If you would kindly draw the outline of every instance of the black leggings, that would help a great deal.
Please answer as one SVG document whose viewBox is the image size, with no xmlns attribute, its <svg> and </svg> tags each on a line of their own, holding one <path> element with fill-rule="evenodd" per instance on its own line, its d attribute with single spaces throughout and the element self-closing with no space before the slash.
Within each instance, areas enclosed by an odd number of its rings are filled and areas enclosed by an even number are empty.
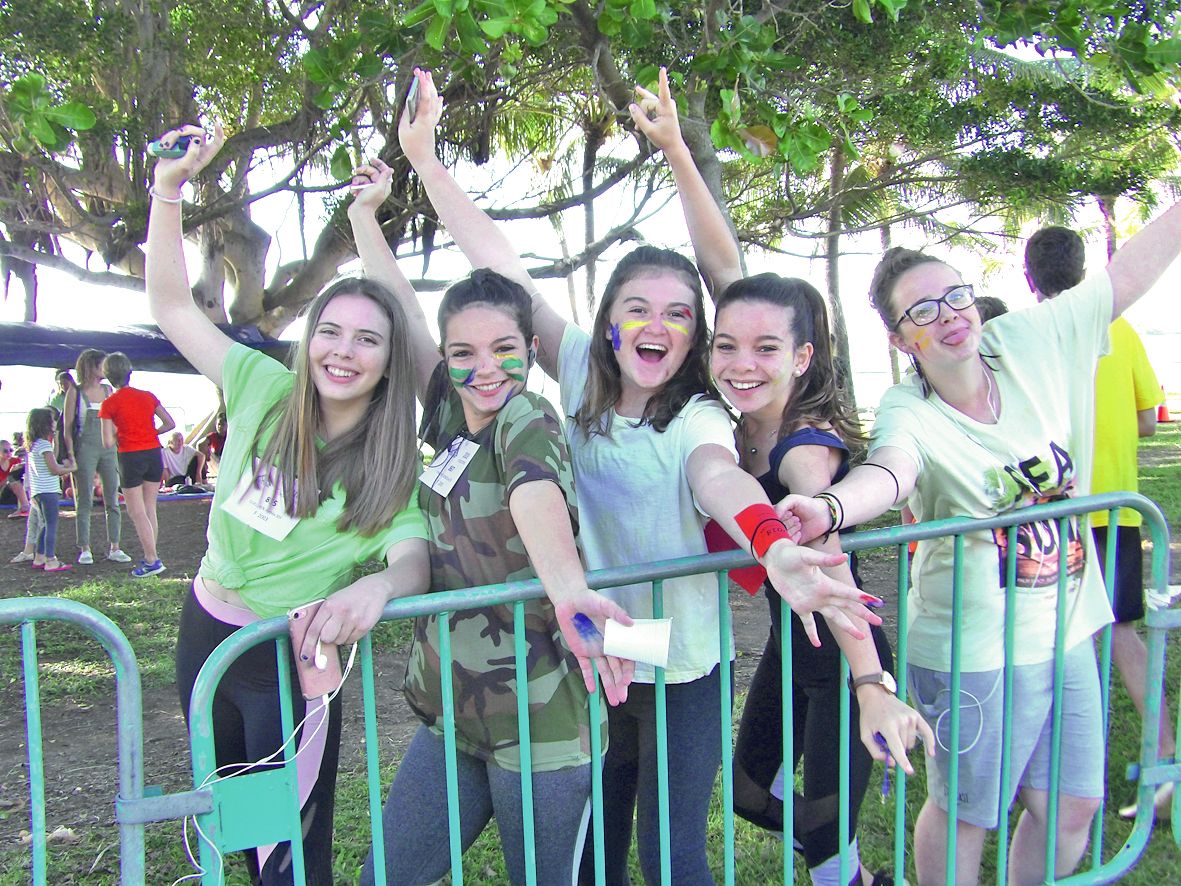
<svg viewBox="0 0 1181 886">
<path fill-rule="evenodd" d="M 785 773 L 785 785 L 793 784 L 792 774 L 803 757 L 803 795 L 794 797 L 794 833 L 809 869 L 839 853 L 839 734 L 840 712 L 839 648 L 823 617 L 815 619 L 822 647 L 811 647 L 798 616 L 791 614 L 793 697 L 793 759 L 791 769 Z M 734 756 L 734 813 L 759 826 L 778 833 L 784 830 L 783 802 L 769 792 L 782 762 L 782 708 L 780 596 L 767 588 L 771 612 L 772 630 L 750 686 L 740 725 Z M 855 836 L 860 805 L 866 791 L 873 761 L 860 739 L 856 695 L 850 698 L 849 837 Z M 874 627 L 871 632 L 883 667 L 893 672 L 893 655 L 882 629 Z"/>
<path fill-rule="evenodd" d="M 214 694 L 213 725 L 217 766 L 256 761 L 270 755 L 284 743 L 280 711 L 278 671 L 275 649 L 271 642 L 261 642 L 232 663 Z M 302 808 L 303 843 L 306 883 L 312 886 L 332 886 L 332 841 L 335 785 L 341 729 L 341 705 L 339 697 L 330 704 L 325 747 L 312 790 Z M 188 722 L 190 698 L 199 669 L 219 643 L 239 628 L 210 616 L 190 590 L 182 612 L 177 648 L 176 678 L 183 713 Z M 290 843 L 277 845 L 260 872 L 257 853 L 252 850 L 244 853 L 253 882 L 267 886 L 293 884 Z M 288 656 L 291 667 L 288 679 L 292 694 L 295 723 L 305 716 L 292 656 Z"/>
</svg>

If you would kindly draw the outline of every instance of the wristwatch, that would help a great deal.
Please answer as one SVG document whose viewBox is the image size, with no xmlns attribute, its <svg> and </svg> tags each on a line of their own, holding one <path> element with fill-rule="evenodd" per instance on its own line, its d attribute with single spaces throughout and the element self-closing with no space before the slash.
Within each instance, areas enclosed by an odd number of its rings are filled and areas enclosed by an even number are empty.
<svg viewBox="0 0 1181 886">
<path fill-rule="evenodd" d="M 850 673 L 848 683 L 850 691 L 853 692 L 860 686 L 873 684 L 878 685 L 891 694 L 897 694 L 897 685 L 893 675 L 885 671 L 873 673 L 854 678 Z"/>
</svg>

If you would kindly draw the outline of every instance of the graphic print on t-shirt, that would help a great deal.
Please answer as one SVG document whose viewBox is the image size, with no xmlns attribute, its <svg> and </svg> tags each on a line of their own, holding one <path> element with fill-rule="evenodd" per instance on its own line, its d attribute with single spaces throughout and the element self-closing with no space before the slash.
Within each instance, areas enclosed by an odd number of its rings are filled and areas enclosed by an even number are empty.
<svg viewBox="0 0 1181 886">
<path fill-rule="evenodd" d="M 1050 451 L 1053 460 L 1051 464 L 1036 455 L 1012 465 L 989 469 L 985 481 L 998 512 L 1072 498 L 1076 482 L 1074 463 L 1068 451 L 1051 440 Z M 1076 516 L 1066 520 L 1066 539 L 1061 538 L 1059 520 L 1040 520 L 1018 526 L 1016 533 L 1016 588 L 1039 588 L 1057 585 L 1064 555 L 1067 577 L 1080 576 L 1085 565 L 1085 553 Z M 1008 533 L 1006 528 L 995 528 L 992 535 L 998 550 L 999 585 L 1006 585 L 1006 562 L 1008 551 Z"/>
<path fill-rule="evenodd" d="M 243 523 L 277 541 L 284 540 L 298 522 L 298 518 L 288 515 L 281 472 L 272 465 L 263 465 L 256 456 L 251 471 L 244 473 L 229 498 L 222 503 L 222 508 Z M 294 490 L 298 498 L 298 480 Z"/>
</svg>

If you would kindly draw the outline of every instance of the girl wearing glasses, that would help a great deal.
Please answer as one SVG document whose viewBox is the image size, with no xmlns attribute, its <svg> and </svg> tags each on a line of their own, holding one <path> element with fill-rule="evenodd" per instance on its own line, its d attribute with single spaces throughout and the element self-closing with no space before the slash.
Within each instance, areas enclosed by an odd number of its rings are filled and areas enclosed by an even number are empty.
<svg viewBox="0 0 1181 886">
<path fill-rule="evenodd" d="M 1181 250 L 1181 207 L 1175 206 L 1130 240 L 1102 271 L 1058 299 L 981 324 L 971 289 L 953 268 L 931 255 L 900 248 L 888 250 L 872 278 L 871 300 L 889 330 L 891 343 L 913 360 L 914 376 L 888 391 L 881 402 L 870 445 L 870 462 L 814 498 L 790 496 L 782 505 L 801 518 L 806 539 L 863 521 L 906 501 L 920 522 L 956 516 L 986 518 L 1018 508 L 1087 494 L 1092 449 L 1094 364 L 1107 345 L 1107 326 L 1150 287 Z M 1041 883 L 1045 877 L 1054 645 L 1059 576 L 1066 572 L 1065 652 L 1056 877 L 1069 875 L 1085 850 L 1090 822 L 1104 792 L 1104 743 L 1098 676 L 1090 637 L 1112 619 L 1090 539 L 1072 517 L 1062 534 L 1057 520 L 1024 525 L 1017 530 L 1013 719 L 1009 795 L 1000 796 L 1007 532 L 980 531 L 963 537 L 961 617 L 956 881 L 976 881 L 986 833 L 1019 793 L 1024 808 L 1009 851 L 1010 882 Z M 936 732 L 937 754 L 928 763 L 928 795 L 915 827 L 915 862 L 920 882 L 943 882 L 948 821 L 953 555 L 953 538 L 919 543 L 912 570 L 909 636 L 911 698 Z"/>
</svg>

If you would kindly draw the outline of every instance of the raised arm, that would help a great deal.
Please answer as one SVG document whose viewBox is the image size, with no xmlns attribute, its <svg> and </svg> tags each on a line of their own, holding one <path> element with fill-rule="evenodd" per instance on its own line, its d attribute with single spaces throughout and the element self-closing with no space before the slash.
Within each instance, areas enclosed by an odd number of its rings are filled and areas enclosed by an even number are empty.
<svg viewBox="0 0 1181 886">
<path fill-rule="evenodd" d="M 415 388 L 420 403 L 424 403 L 431 375 L 441 359 L 439 348 L 430 331 L 424 311 L 410 282 L 402 272 L 382 232 L 375 213 L 390 193 L 393 170 L 379 158 L 368 164 L 364 164 L 354 170 L 353 187 L 356 192 L 354 202 L 348 207 L 348 215 L 365 274 L 380 281 L 390 288 L 402 306 L 409 323 L 411 347 L 415 370 Z"/>
<path fill-rule="evenodd" d="M 536 480 L 519 484 L 510 495 L 509 508 L 531 563 L 553 607 L 566 644 L 578 660 L 588 693 L 595 689 L 592 662 L 597 667 L 608 702 L 613 706 L 625 701 L 635 662 L 604 655 L 602 645 L 605 620 L 609 618 L 629 626 L 633 621 L 620 606 L 604 596 L 588 588 L 583 567 L 579 558 L 564 497 L 559 487 L 549 480 Z"/>
<path fill-rule="evenodd" d="M 696 447 L 688 458 L 687 473 L 690 487 L 703 508 L 742 548 L 751 550 L 766 569 L 772 584 L 800 618 L 813 645 L 819 645 L 813 614 L 820 611 L 832 627 L 860 637 L 865 634 L 858 626 L 859 622 L 881 623 L 881 619 L 866 608 L 866 603 L 880 605 L 881 601 L 851 585 L 834 580 L 821 572 L 819 568 L 838 565 L 846 560 L 843 554 L 829 554 L 796 545 L 784 531 L 768 535 L 774 513 L 770 503 L 756 480 L 740 468 L 725 447 L 715 444 L 704 444 Z"/>
<path fill-rule="evenodd" d="M 442 114 L 442 102 L 430 73 L 415 69 L 418 82 L 418 97 L 415 121 L 410 122 L 408 113 L 404 112 L 398 130 L 399 140 L 405 155 L 414 168 L 441 222 L 474 268 L 489 268 L 521 284 L 532 296 L 534 329 L 539 338 L 538 362 L 546 373 L 556 379 L 558 351 L 567 323 L 543 298 L 525 268 L 517 252 L 502 231 L 469 197 L 435 155 L 435 128 Z"/>
<path fill-rule="evenodd" d="M 1175 204 L 1132 237 L 1113 255 L 1107 268 L 1113 291 L 1113 318 L 1118 317 L 1150 289 L 1181 253 L 1181 202 Z"/>
<path fill-rule="evenodd" d="M 163 332 L 189 362 L 218 387 L 222 387 L 222 364 L 232 343 L 197 306 L 193 299 L 182 248 L 181 189 L 184 183 L 206 166 L 217 153 L 224 141 L 222 129 L 217 125 L 213 136 L 208 138 L 199 127 L 188 125 L 164 134 L 160 140 L 171 146 L 182 136 L 192 137 L 186 154 L 178 159 L 158 159 L 150 192 L 152 197 L 148 223 L 146 257 L 146 288 L 152 316 Z"/>
<path fill-rule="evenodd" d="M 742 278 L 741 254 L 731 229 L 700 172 L 682 135 L 676 104 L 671 95 L 666 68 L 662 67 L 659 73 L 658 95 L 638 86 L 635 90 L 642 100 L 629 106 L 629 111 L 637 127 L 664 155 L 673 173 L 698 267 L 715 302 L 728 285 Z"/>
<path fill-rule="evenodd" d="M 917 712 L 880 684 L 867 682 L 855 690 L 860 708 L 860 732 L 862 741 L 873 758 L 888 764 L 891 758 L 899 763 L 909 775 L 914 773 L 905 753 L 921 738 L 930 754 L 934 752 L 934 737 L 929 726 Z M 827 446 L 805 445 L 791 448 L 785 455 L 779 467 L 779 478 L 784 487 L 806 496 L 814 495 L 829 486 L 840 456 L 839 451 Z M 854 679 L 884 672 L 873 637 L 854 616 L 851 620 L 866 634 L 859 639 L 844 631 L 834 631 L 834 639 L 848 660 L 850 673 Z M 855 584 L 848 561 L 822 569 L 830 578 L 848 585 Z M 810 546 L 830 554 L 841 554 L 838 536 L 834 534 L 828 538 L 814 540 Z M 885 750 L 877 741 L 879 734 L 885 743 Z"/>
</svg>

